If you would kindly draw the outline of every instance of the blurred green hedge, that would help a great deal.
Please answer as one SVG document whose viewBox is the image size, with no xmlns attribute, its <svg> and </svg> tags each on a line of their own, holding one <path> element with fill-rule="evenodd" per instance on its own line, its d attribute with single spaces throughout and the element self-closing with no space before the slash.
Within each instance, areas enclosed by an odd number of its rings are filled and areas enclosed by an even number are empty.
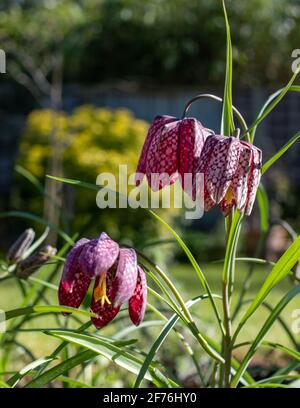
<svg viewBox="0 0 300 408">
<path fill-rule="evenodd" d="M 135 171 L 140 152 L 148 127 L 146 122 L 136 119 L 129 111 L 122 109 L 112 110 L 90 106 L 81 106 L 69 114 L 65 112 L 55 112 L 49 109 L 35 110 L 28 117 L 26 129 L 21 141 L 18 163 L 33 174 L 42 184 L 48 171 L 49 159 L 53 153 L 52 138 L 53 132 L 56 133 L 63 165 L 63 176 L 95 183 L 97 175 L 102 172 L 110 172 L 118 177 L 119 164 L 128 164 L 128 175 Z M 90 190 L 63 185 L 62 209 L 69 219 L 71 224 L 69 228 L 72 232 L 84 230 L 91 236 L 99 234 L 100 230 L 105 230 L 115 238 L 131 244 L 139 244 L 155 238 L 159 232 L 159 226 L 150 216 L 146 218 L 144 210 L 118 209 L 99 209 L 96 205 L 96 193 Z M 43 214 L 43 200 L 37 196 L 37 190 L 24 179 L 19 178 L 17 192 L 13 201 L 18 204 L 19 208 L 39 214 Z"/>
</svg>

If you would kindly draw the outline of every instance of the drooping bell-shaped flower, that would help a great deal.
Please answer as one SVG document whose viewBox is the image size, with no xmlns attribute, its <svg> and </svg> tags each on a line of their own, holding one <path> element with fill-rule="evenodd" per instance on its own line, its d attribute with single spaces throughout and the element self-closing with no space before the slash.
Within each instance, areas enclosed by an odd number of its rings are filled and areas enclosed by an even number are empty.
<svg viewBox="0 0 300 408">
<path fill-rule="evenodd" d="M 129 312 L 132 322 L 137 325 L 143 320 L 147 298 L 147 290 L 145 273 L 137 263 L 136 252 L 132 249 L 122 248 L 105 233 L 102 233 L 98 239 L 89 240 L 83 239 L 77 242 L 67 256 L 58 292 L 60 304 L 75 307 L 79 307 L 83 300 L 88 290 L 92 279 L 95 278 L 92 300 L 91 309 L 98 316 L 91 319 L 97 328 L 101 328 L 111 321 L 119 311 L 122 304 L 129 302 Z"/>
<path fill-rule="evenodd" d="M 184 118 L 180 120 L 171 116 L 157 116 L 149 129 L 141 154 L 137 168 L 136 184 L 139 185 L 145 174 L 152 191 L 157 191 L 162 188 L 173 183 L 181 176 L 182 184 L 184 188 L 184 174 L 189 174 L 194 175 L 206 137 L 213 132 L 204 127 L 199 121 L 194 118 Z"/>
<path fill-rule="evenodd" d="M 261 175 L 262 155 L 261 150 L 249 143 L 242 141 L 237 138 L 217 135 L 212 135 L 207 138 L 203 148 L 197 169 L 197 173 L 203 173 L 204 177 L 204 210 L 208 211 L 216 205 L 220 204 L 220 208 L 224 215 L 228 215 L 232 207 L 236 206 L 239 211 L 248 215 L 251 213 Z"/>
</svg>

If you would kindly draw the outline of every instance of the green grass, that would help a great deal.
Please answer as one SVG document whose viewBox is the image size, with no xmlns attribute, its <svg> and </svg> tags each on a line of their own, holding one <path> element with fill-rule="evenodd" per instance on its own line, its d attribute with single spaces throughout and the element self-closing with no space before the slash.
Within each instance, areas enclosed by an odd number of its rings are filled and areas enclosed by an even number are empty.
<svg viewBox="0 0 300 408">
<path fill-rule="evenodd" d="M 173 281 L 185 300 L 189 299 L 203 293 L 200 283 L 196 274 L 190 265 L 183 264 L 177 264 L 166 269 L 166 272 Z M 37 331 L 31 332 L 20 332 L 17 336 L 17 340 L 25 345 L 33 352 L 36 358 L 48 355 L 52 352 L 59 342 L 53 338 Z M 0 283 L 0 309 L 7 310 L 17 308 L 22 306 L 22 295 L 16 281 L 12 279 Z M 200 328 L 211 336 L 217 339 L 216 326 L 214 323 L 214 316 L 208 302 L 203 302 L 198 306 L 194 307 L 192 311 L 196 317 Z M 239 342 L 248 341 L 253 338 L 266 319 L 269 313 L 266 309 L 261 309 L 256 312 L 242 331 L 238 339 Z M 205 264 L 202 268 L 214 293 L 221 293 L 220 279 L 222 270 L 222 264 Z M 43 315 L 31 320 L 22 329 L 54 328 L 57 327 L 56 317 L 62 322 L 67 321 L 63 316 Z M 253 276 L 253 280 L 251 288 L 247 294 L 246 299 L 252 299 L 264 281 L 270 269 L 268 266 L 256 266 Z M 237 263 L 235 290 L 233 297 L 233 309 L 241 290 L 248 268 L 247 263 Z M 268 303 L 275 306 L 292 285 L 289 279 L 285 279 L 278 287 L 274 289 L 267 299 Z M 266 339 L 287 345 L 291 345 L 287 336 L 280 325 L 276 323 L 268 334 Z M 292 311 L 296 308 L 300 307 L 299 300 L 296 299 L 287 306 L 282 315 L 289 327 L 291 327 L 292 321 Z M 15 368 L 20 368 L 24 366 L 26 359 L 20 350 L 16 350 L 16 359 Z M 56 292 L 48 289 L 47 293 L 48 300 L 53 304 L 58 304 Z M 114 326 L 110 325 L 105 330 L 105 335 L 114 331 Z M 148 335 L 147 340 L 143 340 L 145 347 L 149 348 L 151 339 Z M 68 320 L 69 327 L 78 327 L 78 323 Z M 159 329 L 151 330 L 152 334 L 158 333 Z M 127 325 L 129 320 L 126 318 L 123 324 Z M 218 302 L 219 307 L 221 313 L 221 304 Z M 236 352 L 237 356 L 240 352 Z M 245 310 L 246 305 L 242 310 Z"/>
<path fill-rule="evenodd" d="M 189 265 L 177 265 L 169 270 L 169 275 L 177 281 L 181 290 L 185 294 L 185 299 L 199 295 L 202 291 L 196 274 Z M 238 338 L 238 342 L 248 341 L 251 340 L 262 326 L 269 314 L 268 310 L 264 308 L 260 308 L 249 320 Z M 212 289 L 216 293 L 221 294 L 221 282 L 222 264 L 209 264 L 207 265 L 202 265 L 202 269 L 205 274 Z M 251 286 L 244 299 L 248 300 L 252 299 L 263 283 L 267 275 L 270 270 L 269 266 L 256 265 L 254 271 Z M 245 262 L 237 262 L 235 281 L 235 287 L 232 302 L 232 309 L 234 310 L 237 301 L 249 267 Z M 292 286 L 290 279 L 287 278 L 277 286 L 270 294 L 266 300 L 272 307 L 276 305 L 284 295 Z M 279 323 L 275 323 L 265 339 L 290 345 L 290 341 Z M 300 306 L 299 299 L 296 298 L 288 305 L 281 315 L 290 329 L 292 324 L 292 311 Z M 213 316 L 207 303 L 202 303 L 198 312 L 200 319 L 206 322 L 213 322 Z M 241 315 L 247 307 L 245 304 L 237 318 L 241 317 Z M 298 333 L 298 339 L 300 343 L 300 337 Z"/>
</svg>

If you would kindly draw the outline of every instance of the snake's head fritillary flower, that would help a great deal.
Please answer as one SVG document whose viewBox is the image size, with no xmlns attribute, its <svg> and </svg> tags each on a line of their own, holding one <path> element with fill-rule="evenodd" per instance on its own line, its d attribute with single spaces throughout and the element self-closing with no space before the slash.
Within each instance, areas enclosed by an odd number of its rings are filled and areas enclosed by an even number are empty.
<svg viewBox="0 0 300 408">
<path fill-rule="evenodd" d="M 49 245 L 45 245 L 28 257 L 17 264 L 16 274 L 19 278 L 26 279 L 39 269 L 39 268 L 47 263 L 52 257 L 56 255 L 57 249 Z"/>
<path fill-rule="evenodd" d="M 135 252 L 131 249 L 125 249 L 121 248 L 120 251 L 119 259 L 107 273 L 105 284 L 105 289 L 108 297 L 104 300 L 102 295 L 103 291 L 103 279 L 97 278 L 94 286 L 91 310 L 99 316 L 91 318 L 96 328 L 101 328 L 111 321 L 118 313 L 122 304 L 129 301 L 129 314 L 132 321 L 135 325 L 139 325 L 144 317 L 147 299 L 147 287 L 145 274 L 142 268 L 137 264 Z"/>
<path fill-rule="evenodd" d="M 105 233 L 102 233 L 98 239 L 89 240 L 84 238 L 78 241 L 67 256 L 58 292 L 60 304 L 73 307 L 79 307 L 83 300 L 87 292 L 93 278 L 95 278 L 93 293 L 92 297 L 91 310 L 98 316 L 91 319 L 97 328 L 101 328 L 111 321 L 118 313 L 122 304 L 129 302 L 129 314 L 134 324 L 138 325 L 143 319 L 146 305 L 147 293 L 146 279 L 143 270 L 137 263 L 136 252 L 132 249 L 122 248 Z"/>
<path fill-rule="evenodd" d="M 145 174 L 152 191 L 157 191 L 162 188 L 173 183 L 181 176 L 181 180 L 184 181 L 184 174 L 194 174 L 199 162 L 200 155 L 206 138 L 211 132 L 202 125 L 199 121 L 194 118 L 184 118 L 180 120 L 171 116 L 157 116 L 149 129 L 141 154 L 137 168 L 136 184 L 139 185 Z"/>
<path fill-rule="evenodd" d="M 12 262 L 17 263 L 21 260 L 22 260 L 23 256 L 29 248 L 31 245 L 35 237 L 35 231 L 31 228 L 29 228 L 22 233 L 9 249 L 8 252 L 7 257 L 8 261 Z"/>
<path fill-rule="evenodd" d="M 236 206 L 239 212 L 249 215 L 251 213 L 260 179 L 261 174 L 262 156 L 261 150 L 249 143 L 240 140 L 234 137 L 230 137 L 217 135 L 212 135 L 207 138 L 201 154 L 197 173 L 204 173 L 204 210 L 208 211 L 216 205 L 220 204 L 220 208 L 224 215 L 228 215 L 232 207 Z"/>
</svg>

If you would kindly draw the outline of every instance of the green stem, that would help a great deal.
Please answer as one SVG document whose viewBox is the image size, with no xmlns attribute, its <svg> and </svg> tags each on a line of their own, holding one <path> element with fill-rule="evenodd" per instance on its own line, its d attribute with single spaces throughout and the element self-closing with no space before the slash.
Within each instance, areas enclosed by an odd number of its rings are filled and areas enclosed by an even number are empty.
<svg viewBox="0 0 300 408">
<path fill-rule="evenodd" d="M 240 293 L 239 298 L 232 316 L 232 320 L 234 320 L 237 316 L 243 304 L 244 299 L 245 295 L 248 291 L 250 289 L 252 277 L 253 273 L 255 269 L 255 264 L 251 263 L 249 267 L 248 272 L 245 279 Z M 263 234 L 259 239 L 258 244 L 257 244 L 254 256 L 256 258 L 260 256 L 265 242 L 266 234 Z"/>
<path fill-rule="evenodd" d="M 230 308 L 230 301 L 233 288 L 235 265 L 236 250 L 240 231 L 240 226 L 242 217 L 236 210 L 232 217 L 231 214 L 227 224 L 227 239 L 226 250 L 222 280 L 223 284 L 222 289 L 223 313 L 223 321 L 225 332 L 223 336 L 223 348 L 224 366 L 221 372 L 223 378 L 219 378 L 224 381 L 224 385 L 226 388 L 230 388 L 231 374 L 232 348 L 232 326 Z"/>
<path fill-rule="evenodd" d="M 224 364 L 224 384 L 226 388 L 230 388 L 230 375 L 231 367 L 232 349 L 231 347 L 232 329 L 230 313 L 229 286 L 229 282 L 225 281 L 227 282 L 223 282 L 223 306 L 224 320 L 225 334 L 223 338 L 223 350 L 225 363 Z"/>
<path fill-rule="evenodd" d="M 182 297 L 166 274 L 155 264 L 146 256 L 138 251 L 136 251 L 138 255 L 152 267 L 158 274 L 167 285 L 180 305 L 183 312 L 187 320 L 187 324 L 191 331 L 195 336 L 199 343 L 202 347 L 211 357 L 220 362 L 223 362 L 223 360 L 209 345 L 206 340 L 201 334 L 198 329 Z"/>
<path fill-rule="evenodd" d="M 146 256 L 140 252 L 136 251 L 139 256 L 145 261 L 153 268 L 167 285 L 171 291 L 181 307 L 186 317 L 189 322 L 193 322 L 193 319 L 183 299 L 172 282 L 168 277 L 161 269 L 160 267 L 155 264 Z"/>
<path fill-rule="evenodd" d="M 199 94 L 187 102 L 187 103 L 184 109 L 182 117 L 183 118 L 185 117 L 191 105 L 196 101 L 200 99 L 211 99 L 221 103 L 223 103 L 223 99 L 213 94 Z M 247 141 L 250 142 L 250 135 L 248 131 L 247 130 L 248 128 L 245 119 L 236 107 L 232 106 L 232 110 L 234 115 L 237 119 L 243 131 L 247 138 Z"/>
</svg>

